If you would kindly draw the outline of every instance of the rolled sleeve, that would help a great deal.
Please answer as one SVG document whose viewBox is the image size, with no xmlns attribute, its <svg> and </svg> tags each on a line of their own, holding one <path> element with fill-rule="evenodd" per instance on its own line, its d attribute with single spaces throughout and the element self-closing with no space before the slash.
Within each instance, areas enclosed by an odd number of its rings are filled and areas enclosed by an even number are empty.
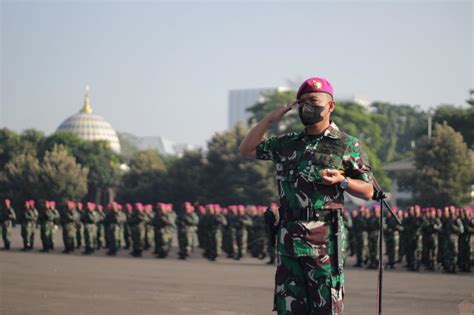
<svg viewBox="0 0 474 315">
<path fill-rule="evenodd" d="M 344 154 L 343 159 L 343 163 L 345 172 L 348 177 L 362 180 L 369 183 L 369 175 L 371 168 L 367 154 L 364 149 L 362 144 L 356 137 L 349 144 Z"/>
<path fill-rule="evenodd" d="M 262 140 L 262 142 L 257 146 L 256 151 L 256 155 L 257 159 L 262 160 L 267 160 L 276 161 L 278 154 L 279 144 L 280 142 L 278 137 L 272 137 Z"/>
</svg>

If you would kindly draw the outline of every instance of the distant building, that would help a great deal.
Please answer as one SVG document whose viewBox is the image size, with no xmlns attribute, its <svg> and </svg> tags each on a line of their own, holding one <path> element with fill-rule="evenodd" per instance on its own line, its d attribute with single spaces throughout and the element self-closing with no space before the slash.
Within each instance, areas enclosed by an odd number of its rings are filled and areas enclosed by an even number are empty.
<svg viewBox="0 0 474 315">
<path fill-rule="evenodd" d="M 176 143 L 170 140 L 164 138 L 160 136 L 148 136 L 144 137 L 137 137 L 137 142 L 134 144 L 141 150 L 150 149 L 157 150 L 160 154 L 165 155 L 172 155 L 181 156 L 184 151 L 197 149 L 197 147 L 192 145 L 180 143 Z"/>
<path fill-rule="evenodd" d="M 83 140 L 87 141 L 104 140 L 110 144 L 111 149 L 120 154 L 121 147 L 116 131 L 112 128 L 111 124 L 102 117 L 96 114 L 92 113 L 92 109 L 90 103 L 90 99 L 88 93 L 88 88 L 86 88 L 86 93 L 82 109 L 77 113 L 71 116 L 61 123 L 57 130 L 57 131 L 66 131 L 71 132 Z"/>
<path fill-rule="evenodd" d="M 249 89 L 233 90 L 229 91 L 228 116 L 228 127 L 231 128 L 235 126 L 238 122 L 242 122 L 246 124 L 251 115 L 246 110 L 259 102 L 263 102 L 266 94 L 275 93 L 273 92 L 277 91 L 281 92 L 290 90 L 289 88 L 283 87 L 275 87 L 273 88 L 263 88 Z"/>
</svg>

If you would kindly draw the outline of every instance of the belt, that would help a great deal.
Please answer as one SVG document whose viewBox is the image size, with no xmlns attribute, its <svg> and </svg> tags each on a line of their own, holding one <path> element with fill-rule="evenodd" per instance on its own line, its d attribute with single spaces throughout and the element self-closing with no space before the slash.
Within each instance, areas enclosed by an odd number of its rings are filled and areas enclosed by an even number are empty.
<svg viewBox="0 0 474 315">
<path fill-rule="evenodd" d="M 279 208 L 280 219 L 284 221 L 325 221 L 329 220 L 332 216 L 339 209 L 305 209 L 307 208 L 299 209 L 289 209 Z"/>
</svg>

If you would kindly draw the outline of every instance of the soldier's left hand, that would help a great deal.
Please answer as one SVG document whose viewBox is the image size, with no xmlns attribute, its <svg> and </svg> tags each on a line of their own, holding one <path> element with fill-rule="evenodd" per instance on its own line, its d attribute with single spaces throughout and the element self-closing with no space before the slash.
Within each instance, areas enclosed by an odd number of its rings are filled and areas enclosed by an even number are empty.
<svg viewBox="0 0 474 315">
<path fill-rule="evenodd" d="M 328 185 L 332 185 L 337 184 L 343 181 L 344 181 L 345 177 L 338 171 L 340 170 L 332 169 L 326 169 L 328 170 L 324 170 L 324 174 L 322 177 L 323 184 Z"/>
</svg>

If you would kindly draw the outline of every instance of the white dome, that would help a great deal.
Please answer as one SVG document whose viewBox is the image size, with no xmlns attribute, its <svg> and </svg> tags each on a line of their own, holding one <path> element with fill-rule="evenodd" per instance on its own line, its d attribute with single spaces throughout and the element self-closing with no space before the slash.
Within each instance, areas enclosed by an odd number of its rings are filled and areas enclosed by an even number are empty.
<svg viewBox="0 0 474 315">
<path fill-rule="evenodd" d="M 115 131 L 109 122 L 99 115 L 93 114 L 90 105 L 89 96 L 86 95 L 83 109 L 78 113 L 71 116 L 64 121 L 57 129 L 57 131 L 66 131 L 71 132 L 83 140 L 87 141 L 104 140 L 108 141 L 113 151 L 120 154 L 120 145 L 118 137 Z"/>
</svg>

